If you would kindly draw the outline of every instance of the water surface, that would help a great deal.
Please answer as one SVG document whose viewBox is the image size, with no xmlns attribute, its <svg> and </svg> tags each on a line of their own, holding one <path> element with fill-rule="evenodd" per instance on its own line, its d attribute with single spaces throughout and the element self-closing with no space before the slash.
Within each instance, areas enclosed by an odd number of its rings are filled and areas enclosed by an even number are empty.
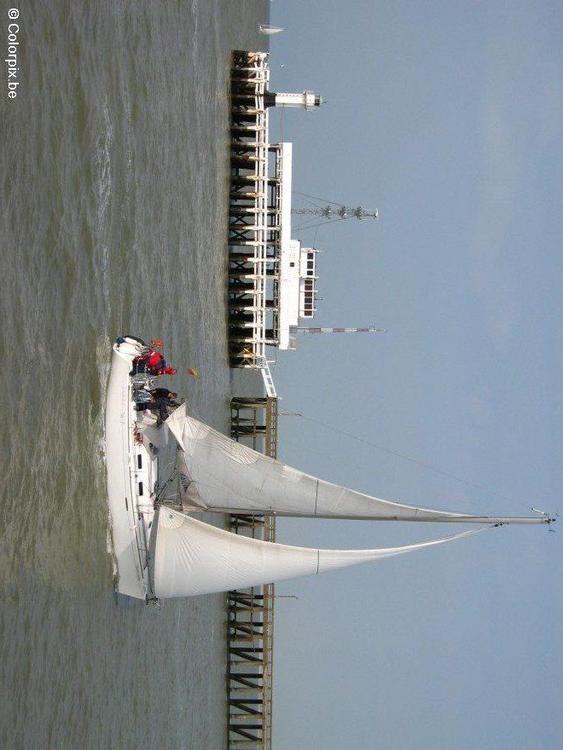
<svg viewBox="0 0 563 750">
<path fill-rule="evenodd" d="M 2 432 L 0 610 L 1 661 L 0 744 L 1 748 L 180 748 L 220 750 L 226 734 L 224 599 L 219 595 L 165 603 L 159 610 L 113 595 L 103 454 L 103 407 L 112 338 L 121 333 L 163 337 L 169 359 L 181 373 L 169 383 L 187 398 L 191 411 L 221 429 L 226 429 L 231 388 L 225 337 L 226 210 L 228 177 L 228 70 L 231 49 L 263 45 L 256 32 L 256 22 L 266 20 L 266 2 L 35 2 L 19 3 L 20 85 L 17 100 L 2 102 L 2 242 L 3 252 L 1 354 L 7 366 L 1 396 L 5 428 Z M 201 379 L 188 379 L 187 367 L 199 367 Z"/>
</svg>

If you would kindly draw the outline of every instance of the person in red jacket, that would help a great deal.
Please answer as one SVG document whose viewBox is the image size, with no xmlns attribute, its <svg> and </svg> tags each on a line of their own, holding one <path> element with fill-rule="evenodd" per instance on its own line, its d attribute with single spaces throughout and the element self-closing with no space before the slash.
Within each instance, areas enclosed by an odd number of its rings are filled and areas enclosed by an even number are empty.
<svg viewBox="0 0 563 750">
<path fill-rule="evenodd" d="M 157 374 L 159 370 L 166 367 L 166 362 L 163 355 L 159 352 L 154 350 L 150 350 L 146 357 L 146 368 L 149 373 L 153 374 Z"/>
<path fill-rule="evenodd" d="M 148 352 L 133 359 L 133 369 L 131 374 L 142 373 L 148 373 L 152 375 L 158 375 L 167 374 L 169 375 L 176 374 L 175 368 L 167 367 L 166 361 L 161 353 L 152 349 L 151 348 Z"/>
</svg>

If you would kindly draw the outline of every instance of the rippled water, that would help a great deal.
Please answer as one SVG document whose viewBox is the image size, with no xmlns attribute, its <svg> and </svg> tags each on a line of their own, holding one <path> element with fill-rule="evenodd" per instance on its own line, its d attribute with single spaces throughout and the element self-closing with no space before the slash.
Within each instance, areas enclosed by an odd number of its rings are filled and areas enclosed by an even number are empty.
<svg viewBox="0 0 563 750">
<path fill-rule="evenodd" d="M 181 377 L 172 380 L 195 414 L 225 430 L 230 386 L 225 333 L 225 248 L 228 165 L 227 84 L 230 49 L 262 46 L 255 24 L 266 19 L 266 2 L 178 2 L 20 3 L 19 90 L 17 100 L 2 102 L 4 136 L 1 156 L 3 249 L 1 356 L 6 365 L 2 393 L 2 485 L 0 562 L 2 677 L 0 744 L 1 748 L 180 748 L 220 750 L 226 733 L 224 601 L 222 595 L 167 603 L 158 610 L 113 594 L 103 456 L 103 406 L 112 337 L 122 332 L 164 339 L 169 360 L 179 368 Z M 200 368 L 199 381 L 188 380 L 189 366 Z"/>
</svg>

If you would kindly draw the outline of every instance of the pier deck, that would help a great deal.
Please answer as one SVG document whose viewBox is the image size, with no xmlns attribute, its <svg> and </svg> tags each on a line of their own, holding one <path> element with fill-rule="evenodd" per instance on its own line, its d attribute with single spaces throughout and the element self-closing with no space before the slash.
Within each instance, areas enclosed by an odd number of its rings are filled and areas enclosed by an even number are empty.
<svg viewBox="0 0 563 750">
<path fill-rule="evenodd" d="M 274 616 L 275 591 L 273 583 L 230 592 L 227 596 L 227 689 L 228 731 L 227 750 L 242 748 L 249 750 L 271 750 L 273 654 Z M 231 434 L 234 439 L 243 441 L 275 458 L 277 454 L 277 399 L 269 397 L 234 397 L 231 402 Z M 269 541 L 275 541 L 275 517 L 269 516 L 232 514 L 229 518 L 230 531 Z"/>
</svg>

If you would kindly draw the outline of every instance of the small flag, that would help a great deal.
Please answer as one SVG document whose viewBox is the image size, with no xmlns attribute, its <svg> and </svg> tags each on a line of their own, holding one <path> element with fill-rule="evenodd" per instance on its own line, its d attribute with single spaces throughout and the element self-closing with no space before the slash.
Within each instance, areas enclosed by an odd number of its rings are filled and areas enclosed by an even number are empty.
<svg viewBox="0 0 563 750">
<path fill-rule="evenodd" d="M 196 379 L 199 378 L 199 372 L 198 368 L 189 368 L 188 371 L 189 375 Z"/>
</svg>

